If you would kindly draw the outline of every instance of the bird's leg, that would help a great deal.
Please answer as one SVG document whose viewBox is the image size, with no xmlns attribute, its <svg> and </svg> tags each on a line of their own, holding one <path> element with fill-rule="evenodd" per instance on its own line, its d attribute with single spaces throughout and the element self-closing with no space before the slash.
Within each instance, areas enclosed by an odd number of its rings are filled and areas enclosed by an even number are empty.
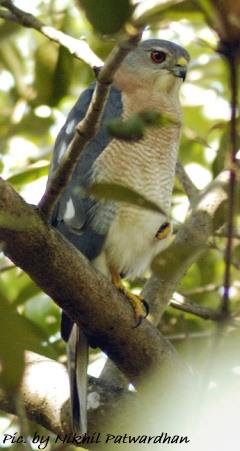
<svg viewBox="0 0 240 451">
<path fill-rule="evenodd" d="M 136 320 L 136 325 L 135 327 L 139 326 L 143 319 L 147 316 L 148 312 L 148 305 L 144 299 L 139 295 L 134 294 L 125 288 L 123 284 L 120 276 L 117 270 L 113 267 L 110 268 L 110 269 L 112 280 L 112 282 L 116 288 L 124 294 L 128 299 L 131 303 L 133 308 Z"/>
</svg>

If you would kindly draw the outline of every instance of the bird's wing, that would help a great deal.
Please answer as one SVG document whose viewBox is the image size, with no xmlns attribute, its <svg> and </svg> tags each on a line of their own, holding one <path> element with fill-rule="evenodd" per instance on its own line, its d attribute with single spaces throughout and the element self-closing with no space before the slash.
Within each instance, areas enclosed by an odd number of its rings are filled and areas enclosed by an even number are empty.
<svg viewBox="0 0 240 451">
<path fill-rule="evenodd" d="M 75 169 L 72 177 L 66 189 L 60 198 L 52 217 L 52 225 L 56 228 L 84 254 L 92 261 L 101 251 L 108 228 L 111 222 L 111 207 L 90 198 L 86 190 L 90 184 L 92 166 L 94 162 L 111 140 L 106 127 L 107 121 L 111 118 L 121 116 L 122 110 L 121 95 L 119 91 L 112 88 L 104 110 L 99 130 L 96 135 L 83 150 L 79 161 Z M 67 343 L 68 366 L 70 385 L 70 395 L 73 431 L 77 433 L 85 433 L 87 428 L 87 377 L 88 355 L 88 341 L 82 330 L 67 317 L 63 311 L 61 328 L 62 336 Z M 57 137 L 51 166 L 50 175 L 55 171 L 62 156 L 66 151 L 74 135 L 76 125 L 84 118 L 94 90 L 93 85 L 82 93 L 69 115 L 65 124 Z"/>
<path fill-rule="evenodd" d="M 97 201 L 88 195 L 87 190 L 92 180 L 92 165 L 111 140 L 106 125 L 109 119 L 121 116 L 122 111 L 121 92 L 115 88 L 111 88 L 110 94 L 104 110 L 99 130 L 96 135 L 85 147 L 71 179 L 64 193 L 62 194 L 54 213 L 52 220 L 52 224 L 56 227 L 83 253 L 91 260 L 97 257 L 101 251 L 108 229 L 114 215 L 113 210 L 109 204 Z M 84 118 L 94 90 L 94 84 L 82 93 L 69 115 L 65 124 L 59 134 L 56 141 L 50 173 L 53 173 L 74 135 L 77 123 Z"/>
</svg>

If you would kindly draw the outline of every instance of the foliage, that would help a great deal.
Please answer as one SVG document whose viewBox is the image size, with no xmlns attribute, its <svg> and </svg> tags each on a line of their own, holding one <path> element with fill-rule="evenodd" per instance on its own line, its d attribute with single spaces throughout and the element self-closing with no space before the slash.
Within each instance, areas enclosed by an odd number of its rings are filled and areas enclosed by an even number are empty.
<svg viewBox="0 0 240 451">
<path fill-rule="evenodd" d="M 54 140 L 64 118 L 80 93 L 94 78 L 91 69 L 82 62 L 72 58 L 66 50 L 49 41 L 35 31 L 0 19 L 0 47 L 0 104 L 1 108 L 0 129 L 1 145 L 0 168 L 3 176 L 31 203 L 38 203 L 44 191 Z M 229 162 L 230 137 L 229 132 L 229 103 L 230 95 L 228 71 L 226 61 L 216 50 L 218 39 L 216 33 L 209 25 L 209 17 L 213 12 L 207 1 L 170 1 L 146 15 L 150 25 L 144 35 L 170 39 L 181 43 L 191 54 L 191 64 L 187 80 L 182 91 L 184 126 L 180 150 L 180 159 L 196 186 L 202 190 Z M 1 383 L 15 387 L 22 373 L 21 358 L 24 349 L 31 349 L 62 361 L 65 353 L 59 334 L 59 311 L 55 304 L 38 288 L 28 276 L 11 264 L 2 253 L 0 257 L 0 340 L 4 353 Z M 101 15 L 101 0 L 88 2 L 79 0 L 80 7 L 84 7 L 86 14 L 76 8 L 71 0 L 37 0 L 30 5 L 23 1 L 21 7 L 30 10 L 45 23 L 76 37 L 85 36 L 95 52 L 104 59 L 115 42 L 114 38 L 104 36 L 112 33 L 121 32 L 129 18 L 131 7 L 128 1 L 120 2 L 104 1 L 105 13 Z M 178 288 L 178 292 L 184 297 L 204 307 L 218 308 L 221 302 L 224 271 L 224 256 L 226 241 L 225 227 L 209 242 L 209 250 L 198 262 L 193 264 Z M 172 340 L 174 344 L 184 343 L 183 353 L 194 354 L 195 346 L 194 337 L 199 337 L 197 346 L 214 332 L 215 325 L 196 316 L 169 307 L 160 324 L 161 331 Z M 240 288 L 238 279 L 239 265 L 239 244 L 240 234 L 236 232 L 236 237 L 233 242 L 231 309 L 235 313 L 240 306 Z M 173 202 L 173 212 L 176 229 L 183 222 L 189 205 L 187 197 L 180 184 L 176 181 Z M 137 280 L 129 283 L 132 289 L 141 290 L 144 280 Z M 14 353 L 18 359 L 6 358 Z M 235 221 L 239 227 L 239 214 Z"/>
</svg>

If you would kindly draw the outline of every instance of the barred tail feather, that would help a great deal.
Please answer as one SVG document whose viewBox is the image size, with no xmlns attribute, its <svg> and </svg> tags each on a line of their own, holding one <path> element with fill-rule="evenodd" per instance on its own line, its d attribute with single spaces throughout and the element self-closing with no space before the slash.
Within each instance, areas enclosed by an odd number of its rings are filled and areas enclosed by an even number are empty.
<svg viewBox="0 0 240 451">
<path fill-rule="evenodd" d="M 87 375 L 88 357 L 88 349 L 89 347 L 87 338 L 81 329 L 75 324 L 73 324 L 68 340 L 67 345 L 68 368 L 70 385 L 70 392 L 71 410 L 73 433 L 83 434 L 87 432 L 87 391 L 88 379 Z"/>
</svg>

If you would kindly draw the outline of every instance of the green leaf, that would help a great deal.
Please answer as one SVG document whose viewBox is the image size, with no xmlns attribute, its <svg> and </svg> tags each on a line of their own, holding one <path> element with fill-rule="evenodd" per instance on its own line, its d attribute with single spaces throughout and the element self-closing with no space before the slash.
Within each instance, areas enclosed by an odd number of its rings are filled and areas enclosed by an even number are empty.
<svg viewBox="0 0 240 451">
<path fill-rule="evenodd" d="M 16 306 L 22 305 L 25 303 L 31 298 L 37 295 L 41 292 L 40 288 L 29 278 L 28 280 L 28 284 L 22 288 L 19 292 L 17 297 L 16 298 L 13 303 Z"/>
<path fill-rule="evenodd" d="M 136 192 L 132 189 L 117 184 L 111 183 L 97 183 L 93 184 L 89 190 L 89 194 L 92 195 L 98 199 L 106 201 L 126 202 L 127 203 L 143 208 L 160 213 L 167 216 L 165 212 L 156 204 L 148 200 L 143 196 Z"/>
<path fill-rule="evenodd" d="M 25 350 L 31 350 L 31 351 L 43 354 L 48 354 L 42 343 L 47 338 L 40 328 L 30 321 L 17 313 L 8 302 L 1 298 L 0 303 L 0 384 L 6 389 L 15 389 L 20 384 L 24 368 L 23 354 Z"/>
<path fill-rule="evenodd" d="M 56 106 L 63 97 L 68 93 L 71 83 L 72 75 L 73 61 L 73 57 L 69 53 L 67 49 L 61 46 L 60 45 L 56 66 L 53 75 L 52 91 L 51 96 L 49 100 L 49 105 Z"/>
<path fill-rule="evenodd" d="M 38 47 L 35 54 L 35 72 L 34 89 L 36 90 L 37 96 L 34 100 L 34 105 L 40 105 L 44 104 L 48 105 L 52 95 L 54 74 L 58 59 L 58 48 L 53 42 L 44 40 Z"/>
<path fill-rule="evenodd" d="M 129 0 L 120 0 L 116 1 L 110 0 L 78 0 L 78 3 L 84 11 L 89 21 L 96 31 L 105 34 L 112 34 L 118 32 L 122 28 L 124 24 L 130 17 L 132 8 L 131 8 Z"/>
<path fill-rule="evenodd" d="M 154 111 L 147 111 L 134 114 L 124 121 L 120 118 L 116 118 L 109 120 L 107 126 L 109 134 L 114 137 L 120 139 L 131 141 L 135 141 L 143 138 L 145 129 L 145 127 L 154 126 L 162 127 L 163 126 L 167 126 L 175 123 L 172 119 L 164 115 L 158 113 Z"/>
<path fill-rule="evenodd" d="M 107 127 L 109 134 L 114 137 L 120 139 L 131 141 L 135 141 L 143 138 L 144 134 L 144 122 L 139 116 L 135 115 L 125 121 L 120 120 L 122 119 L 116 118 L 112 119 L 108 121 Z"/>
<path fill-rule="evenodd" d="M 29 299 L 24 305 L 24 315 L 41 329 L 42 333 L 46 334 L 46 337 L 49 337 L 59 332 L 60 326 L 60 309 L 45 293 L 41 292 Z"/>
<path fill-rule="evenodd" d="M 152 23 L 157 22 L 164 19 L 172 20 L 176 20 L 181 18 L 185 18 L 187 14 L 195 14 L 200 12 L 198 8 L 195 3 L 191 0 L 171 0 L 167 1 L 161 1 L 163 2 L 156 1 L 155 6 L 153 1 L 153 7 L 145 8 L 144 2 L 143 4 L 144 12 L 140 4 L 139 11 L 136 17 L 138 24 L 143 25 L 147 23 Z"/>
<path fill-rule="evenodd" d="M 4 164 L 3 161 L 0 159 L 0 173 L 2 173 L 4 168 Z M 0 157 L 1 158 L 1 157 Z"/>
<path fill-rule="evenodd" d="M 32 182 L 42 177 L 47 175 L 49 170 L 49 163 L 44 163 L 40 166 L 35 166 L 29 167 L 25 170 L 14 175 L 9 177 L 7 180 L 10 183 L 15 187 L 20 187 L 27 184 Z"/>
<path fill-rule="evenodd" d="M 4 21 L 0 26 L 0 38 L 1 44 L 5 38 L 6 39 L 9 40 L 10 36 L 15 34 L 22 30 L 22 26 L 19 24 L 8 21 Z"/>
</svg>

